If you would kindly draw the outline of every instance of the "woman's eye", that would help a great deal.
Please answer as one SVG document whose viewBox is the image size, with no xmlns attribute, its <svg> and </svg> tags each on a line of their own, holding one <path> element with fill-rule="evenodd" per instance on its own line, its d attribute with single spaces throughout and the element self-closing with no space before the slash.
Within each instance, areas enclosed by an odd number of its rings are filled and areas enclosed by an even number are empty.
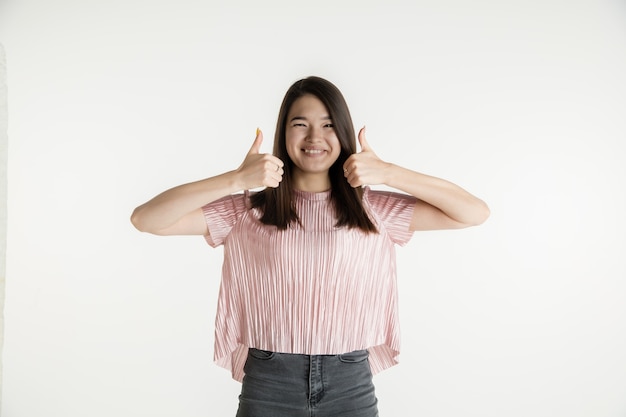
<svg viewBox="0 0 626 417">
<path fill-rule="evenodd" d="M 292 126 L 297 127 L 306 127 L 306 125 L 302 123 L 296 123 Z"/>
<path fill-rule="evenodd" d="M 330 123 L 323 126 L 329 128 L 334 128 L 334 124 Z"/>
</svg>

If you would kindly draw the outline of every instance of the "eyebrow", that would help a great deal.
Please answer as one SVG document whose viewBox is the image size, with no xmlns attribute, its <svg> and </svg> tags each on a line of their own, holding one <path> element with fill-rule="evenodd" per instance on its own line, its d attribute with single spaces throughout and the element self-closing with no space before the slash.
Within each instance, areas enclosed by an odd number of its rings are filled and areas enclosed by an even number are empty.
<svg viewBox="0 0 626 417">
<path fill-rule="evenodd" d="M 302 116 L 295 116 L 288 121 L 291 122 L 292 122 L 296 120 L 303 120 L 307 121 L 308 120 L 306 117 Z M 329 116 L 326 116 L 322 117 L 322 120 L 331 120 L 333 119 Z"/>
</svg>

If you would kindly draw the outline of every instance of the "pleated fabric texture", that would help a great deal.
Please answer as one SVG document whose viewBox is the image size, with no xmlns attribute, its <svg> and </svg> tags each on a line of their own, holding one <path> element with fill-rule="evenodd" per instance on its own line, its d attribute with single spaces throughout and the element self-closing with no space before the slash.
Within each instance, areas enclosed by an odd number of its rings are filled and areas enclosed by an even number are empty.
<svg viewBox="0 0 626 417">
<path fill-rule="evenodd" d="M 256 209 L 249 209 L 249 193 L 230 195 L 203 207 L 209 231 L 205 241 L 213 247 L 224 245 L 224 258 L 215 325 L 214 361 L 220 366 L 230 370 L 235 380 L 242 381 L 249 347 L 277 352 L 315 355 L 344 353 L 368 348 L 371 369 L 374 374 L 396 364 L 400 348 L 395 245 L 405 245 L 413 235 L 409 227 L 416 199 L 408 195 L 386 191 L 375 191 L 365 186 L 363 200 L 379 234 L 366 234 L 356 229 L 335 228 L 336 219 L 330 199 L 330 191 L 318 193 L 295 191 L 297 211 L 303 224 L 280 232 L 276 227 L 264 225 L 258 219 L 261 213 Z"/>
</svg>

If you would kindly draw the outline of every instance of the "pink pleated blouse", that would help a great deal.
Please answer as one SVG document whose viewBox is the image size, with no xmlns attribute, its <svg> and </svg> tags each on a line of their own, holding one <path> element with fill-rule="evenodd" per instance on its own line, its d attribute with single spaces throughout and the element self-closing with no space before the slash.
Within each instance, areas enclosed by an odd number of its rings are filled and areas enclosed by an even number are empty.
<svg viewBox="0 0 626 417">
<path fill-rule="evenodd" d="M 206 240 L 213 247 L 224 245 L 224 260 L 216 315 L 214 360 L 220 366 L 230 370 L 235 380 L 242 382 L 248 347 L 284 353 L 311 354 L 338 354 L 368 348 L 370 365 L 374 374 L 396 364 L 400 349 L 395 245 L 405 245 L 413 235 L 409 227 L 416 199 L 408 195 L 385 191 L 377 191 L 364 187 L 364 204 L 379 232 L 367 234 L 355 229 L 335 228 L 336 218 L 330 201 L 330 191 L 318 193 L 295 191 L 297 211 L 302 224 L 283 231 L 261 223 L 259 209 L 250 209 L 248 193 L 230 195 L 204 206 L 203 210 L 209 230 Z"/>
</svg>

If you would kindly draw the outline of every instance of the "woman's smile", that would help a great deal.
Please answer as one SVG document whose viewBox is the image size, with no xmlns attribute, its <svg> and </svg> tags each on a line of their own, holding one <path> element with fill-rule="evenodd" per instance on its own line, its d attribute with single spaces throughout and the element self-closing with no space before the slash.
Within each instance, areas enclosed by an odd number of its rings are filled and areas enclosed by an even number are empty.
<svg viewBox="0 0 626 417">
<path fill-rule="evenodd" d="M 328 189 L 330 185 L 330 180 L 328 176 L 328 170 L 335 163 L 341 152 L 341 145 L 336 135 L 333 123 L 326 107 L 318 98 L 312 95 L 304 95 L 295 101 L 292 105 L 287 118 L 286 135 L 286 144 L 287 152 L 294 165 L 294 179 L 298 187 L 302 187 L 320 189 Z"/>
</svg>

